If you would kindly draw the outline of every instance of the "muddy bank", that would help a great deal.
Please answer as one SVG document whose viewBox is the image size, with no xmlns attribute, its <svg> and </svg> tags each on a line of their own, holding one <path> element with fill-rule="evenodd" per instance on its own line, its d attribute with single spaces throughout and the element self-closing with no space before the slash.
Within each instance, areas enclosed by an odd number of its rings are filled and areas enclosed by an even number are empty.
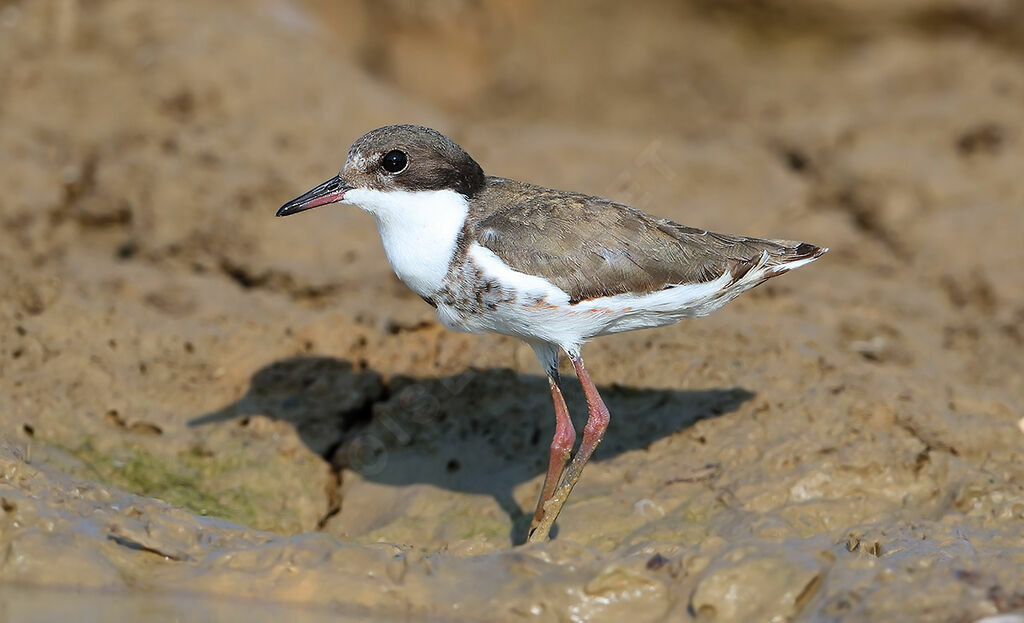
<svg viewBox="0 0 1024 623">
<path fill-rule="evenodd" d="M 0 2 L 0 429 L 1 575 L 11 585 L 109 590 L 130 607 L 175 608 L 180 594 L 209 593 L 217 604 L 256 598 L 321 615 L 562 620 L 790 620 L 966 620 L 1024 609 L 1024 492 L 1022 251 L 1024 54 L 1016 43 L 1017 5 L 943 3 L 652 3 L 646 10 L 532 3 L 417 8 L 400 3 L 185 3 L 151 6 L 108 0 L 84 7 L 75 2 Z M 271 214 L 285 199 L 335 173 L 353 137 L 392 121 L 427 123 L 449 132 L 491 173 L 607 195 L 681 222 L 723 231 L 808 240 L 833 249 L 821 262 L 752 291 L 709 319 L 599 340 L 587 347 L 587 361 L 614 415 L 609 433 L 560 518 L 555 540 L 544 546 L 519 547 L 539 489 L 554 421 L 546 388 L 531 350 L 511 339 L 452 334 L 389 272 L 371 219 L 341 208 L 278 221 Z M 566 396 L 578 427 L 586 416 L 582 395 L 571 381 Z"/>
</svg>

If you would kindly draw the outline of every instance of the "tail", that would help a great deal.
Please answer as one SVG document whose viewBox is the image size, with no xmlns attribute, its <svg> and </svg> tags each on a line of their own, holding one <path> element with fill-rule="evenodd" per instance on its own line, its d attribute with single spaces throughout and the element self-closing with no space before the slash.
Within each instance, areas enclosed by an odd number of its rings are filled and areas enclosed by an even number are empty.
<svg viewBox="0 0 1024 623">
<path fill-rule="evenodd" d="M 784 240 L 757 240 L 756 242 L 762 247 L 759 255 L 747 260 L 735 262 L 729 269 L 732 275 L 731 286 L 743 291 L 759 285 L 768 279 L 782 274 L 816 260 L 829 250 L 809 243 Z"/>
<path fill-rule="evenodd" d="M 780 247 L 776 253 L 769 252 L 766 264 L 766 278 L 774 277 L 814 261 L 830 250 L 810 243 L 780 240 L 773 240 Z"/>
<path fill-rule="evenodd" d="M 744 292 L 761 284 L 771 278 L 812 262 L 829 250 L 809 243 L 779 240 L 744 239 L 746 244 L 761 251 L 749 259 L 731 261 L 726 273 L 720 279 L 731 277 L 713 295 L 699 305 L 694 305 L 687 315 L 692 316 L 704 316 L 721 307 Z"/>
</svg>

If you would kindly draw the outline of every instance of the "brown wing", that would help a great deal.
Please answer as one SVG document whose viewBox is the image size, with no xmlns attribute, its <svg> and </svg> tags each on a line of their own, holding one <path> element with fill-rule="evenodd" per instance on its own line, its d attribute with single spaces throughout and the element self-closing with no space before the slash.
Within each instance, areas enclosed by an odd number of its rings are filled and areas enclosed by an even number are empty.
<svg viewBox="0 0 1024 623">
<path fill-rule="evenodd" d="M 633 208 L 595 197 L 552 190 L 511 181 L 491 178 L 475 205 L 489 214 L 479 214 L 473 237 L 517 271 L 544 277 L 568 293 L 572 302 L 629 292 L 648 292 L 679 284 L 708 282 L 729 271 L 738 279 L 749 271 L 767 250 L 770 264 L 779 264 L 809 257 L 821 250 L 813 245 L 718 234 L 651 217 Z"/>
</svg>

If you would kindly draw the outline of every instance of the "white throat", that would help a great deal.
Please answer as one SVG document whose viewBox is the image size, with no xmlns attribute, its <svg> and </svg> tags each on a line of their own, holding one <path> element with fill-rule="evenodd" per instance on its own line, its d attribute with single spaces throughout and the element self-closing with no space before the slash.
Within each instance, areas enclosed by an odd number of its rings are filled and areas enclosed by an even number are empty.
<svg viewBox="0 0 1024 623">
<path fill-rule="evenodd" d="M 343 202 L 354 205 L 374 215 L 388 261 L 398 277 L 420 296 L 429 297 L 441 288 L 455 252 L 457 239 L 468 213 L 468 202 L 464 196 L 453 190 L 425 191 L 382 191 L 358 188 L 347 191 Z"/>
</svg>

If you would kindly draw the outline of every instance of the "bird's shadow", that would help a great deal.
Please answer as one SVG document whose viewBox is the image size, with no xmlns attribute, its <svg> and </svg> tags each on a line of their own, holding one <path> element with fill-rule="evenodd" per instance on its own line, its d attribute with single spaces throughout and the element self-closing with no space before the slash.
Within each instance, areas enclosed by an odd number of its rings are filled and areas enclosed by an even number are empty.
<svg viewBox="0 0 1024 623">
<path fill-rule="evenodd" d="M 274 362 L 253 374 L 248 391 L 235 402 L 188 421 L 192 427 L 239 421 L 258 414 L 292 424 L 307 447 L 339 467 L 352 469 L 371 481 L 398 486 L 424 483 L 451 490 L 492 496 L 513 520 L 513 542 L 523 541 L 532 512 L 525 512 L 513 498 L 514 487 L 545 472 L 554 419 L 547 379 L 539 375 L 522 375 L 508 369 L 472 369 L 456 375 L 432 378 L 393 377 L 385 384 L 377 371 L 359 369 L 346 360 L 317 356 L 298 356 Z M 689 427 L 696 421 L 732 411 L 755 395 L 744 389 L 673 390 L 613 385 L 599 388 L 612 415 L 609 429 L 593 460 L 606 460 L 627 451 L 646 447 L 655 441 Z M 581 430 L 587 414 L 586 402 L 575 378 L 565 378 L 562 385 L 577 430 Z"/>
</svg>

